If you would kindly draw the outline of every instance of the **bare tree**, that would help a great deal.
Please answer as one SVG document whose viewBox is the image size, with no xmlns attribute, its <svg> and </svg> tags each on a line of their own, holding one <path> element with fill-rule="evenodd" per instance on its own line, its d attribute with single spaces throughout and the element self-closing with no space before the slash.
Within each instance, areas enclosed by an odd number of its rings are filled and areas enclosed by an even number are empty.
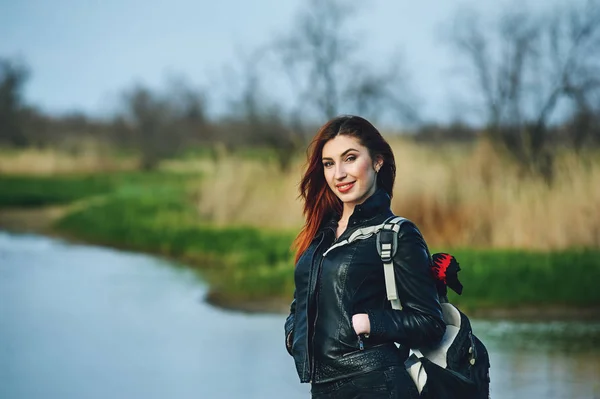
<svg viewBox="0 0 600 399">
<path fill-rule="evenodd" d="M 583 8 L 575 4 L 553 10 L 547 15 L 534 15 L 521 10 L 504 12 L 500 15 L 496 30 L 482 27 L 480 18 L 473 14 L 458 16 L 452 41 L 472 70 L 470 75 L 481 98 L 489 134 L 492 138 L 501 143 L 524 165 L 542 174 L 550 181 L 552 177 L 552 149 L 549 145 L 550 125 L 553 119 L 566 119 L 567 107 L 560 105 L 572 101 L 574 113 L 585 113 L 590 109 L 589 98 L 600 89 L 600 8 L 598 2 L 589 0 Z M 574 134 L 573 143 L 581 142 L 583 138 Z"/>
<path fill-rule="evenodd" d="M 353 74 L 354 78 L 345 91 L 345 96 L 358 114 L 373 120 L 378 120 L 386 114 L 394 116 L 398 120 L 403 120 L 409 123 L 417 123 L 420 119 L 416 107 L 416 102 L 412 93 L 405 80 L 407 73 L 402 66 L 400 60 L 397 56 L 390 64 L 385 71 L 375 71 L 370 69 L 365 65 L 357 65 Z"/>
<path fill-rule="evenodd" d="M 26 66 L 17 61 L 0 58 L 0 141 L 10 145 L 21 147 L 27 146 L 29 143 L 24 130 L 24 118 L 25 106 L 23 98 L 23 88 L 29 76 L 29 72 Z"/>
<path fill-rule="evenodd" d="M 273 50 L 298 97 L 299 109 L 315 113 L 319 120 L 324 118 L 329 119 L 343 112 L 354 111 L 374 120 L 386 111 L 401 119 L 413 121 L 418 118 L 405 85 L 403 72 L 396 61 L 384 71 L 377 71 L 360 60 L 360 45 L 359 34 L 349 29 L 351 18 L 357 11 L 357 2 L 336 0 L 306 0 L 307 7 L 294 18 L 297 22 L 292 28 L 290 34 L 276 41 Z"/>
<path fill-rule="evenodd" d="M 237 70 L 230 69 L 226 77 L 229 88 L 229 112 L 221 125 L 218 140 L 230 149 L 240 146 L 267 147 L 273 151 L 281 168 L 285 170 L 291 166 L 295 153 L 304 143 L 303 133 L 301 129 L 296 129 L 283 107 L 268 96 L 265 92 L 265 82 L 260 73 L 265 67 L 264 49 L 259 49 L 248 56 L 240 56 L 240 60 Z"/>
<path fill-rule="evenodd" d="M 284 70 L 288 75 L 292 84 L 299 95 L 299 101 L 303 103 L 307 102 L 323 117 L 329 119 L 335 116 L 339 112 L 342 95 L 340 80 L 343 72 L 342 68 L 350 64 L 350 55 L 356 46 L 356 42 L 347 38 L 344 34 L 345 26 L 352 10 L 336 0 L 308 0 L 307 9 L 299 14 L 296 25 L 291 29 L 292 33 L 276 42 L 275 47 L 280 57 Z"/>
<path fill-rule="evenodd" d="M 171 113 L 172 121 L 172 127 L 183 140 L 183 144 L 204 144 L 213 140 L 212 132 L 207 114 L 207 107 L 208 101 L 204 91 L 194 88 L 191 84 L 181 77 L 173 76 L 167 83 L 169 89 L 165 95 L 165 100 Z"/>
<path fill-rule="evenodd" d="M 176 143 L 176 140 L 171 140 L 168 136 L 169 113 L 166 104 L 147 88 L 140 86 L 136 86 L 124 95 L 126 109 L 127 119 L 135 137 L 142 157 L 141 162 L 142 169 L 149 170 L 155 168 L 161 159 L 170 155 L 173 150 L 172 146 Z"/>
<path fill-rule="evenodd" d="M 124 116 L 118 117 L 114 125 L 120 128 L 121 133 L 132 132 L 134 145 L 140 150 L 142 158 L 141 167 L 147 170 L 155 168 L 161 160 L 175 155 L 182 150 L 186 143 L 197 142 L 203 135 L 206 130 L 205 108 L 204 99 L 201 94 L 189 89 L 185 84 L 171 83 L 171 92 L 167 95 L 154 92 L 144 86 L 137 86 L 131 89 L 124 94 L 125 109 Z"/>
</svg>

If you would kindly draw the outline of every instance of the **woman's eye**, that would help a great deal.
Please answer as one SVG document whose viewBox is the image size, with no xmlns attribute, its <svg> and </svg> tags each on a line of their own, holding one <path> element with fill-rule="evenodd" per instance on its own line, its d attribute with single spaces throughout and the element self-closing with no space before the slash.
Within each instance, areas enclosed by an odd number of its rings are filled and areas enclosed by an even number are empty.
<svg viewBox="0 0 600 399">
<path fill-rule="evenodd" d="M 332 162 L 324 162 L 323 165 L 326 168 L 328 168 L 334 165 L 333 164 Z"/>
<path fill-rule="evenodd" d="M 346 160 L 347 162 L 351 162 L 355 160 L 356 158 L 356 156 L 352 155 L 351 155 L 347 157 Z"/>
</svg>

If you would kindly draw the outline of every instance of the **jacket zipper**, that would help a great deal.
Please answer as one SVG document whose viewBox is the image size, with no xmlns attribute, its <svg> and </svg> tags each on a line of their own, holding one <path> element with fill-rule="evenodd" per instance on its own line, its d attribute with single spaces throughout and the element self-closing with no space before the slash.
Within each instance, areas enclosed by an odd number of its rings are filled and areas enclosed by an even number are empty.
<svg viewBox="0 0 600 399">
<path fill-rule="evenodd" d="M 360 334 L 357 334 L 358 343 L 359 351 L 363 351 L 364 349 L 364 342 Z M 335 245 L 337 242 L 344 234 L 341 235 L 335 239 L 331 246 Z M 344 233 L 346 232 L 345 230 Z"/>
<path fill-rule="evenodd" d="M 319 261 L 317 271 L 317 276 L 315 290 L 315 301 L 316 311 L 315 318 L 313 324 L 313 328 L 311 344 L 311 350 L 312 354 L 311 359 L 311 366 L 310 370 L 311 376 L 310 378 L 311 382 L 314 378 L 315 368 L 314 343 L 314 339 L 316 334 L 316 326 L 318 318 L 319 313 L 318 312 L 319 291 L 318 286 L 321 268 L 322 266 L 323 256 Z"/>
<path fill-rule="evenodd" d="M 312 286 L 312 279 L 314 270 L 312 267 L 314 260 L 315 256 L 317 253 L 324 240 L 324 235 L 323 235 L 313 254 L 311 258 L 311 268 L 309 276 L 309 296 L 307 302 L 307 316 L 310 308 L 310 289 Z M 312 342 L 309 342 L 309 338 L 307 333 L 306 341 L 306 345 L 308 352 L 309 363 L 314 363 L 314 356 L 311 356 L 311 352 L 313 351 L 313 346 Z M 313 373 L 312 368 L 309 364 L 309 382 L 312 382 L 312 375 Z M 313 327 L 313 338 L 314 336 L 314 325 Z M 318 315 L 318 307 L 316 310 Z M 320 260 L 319 262 L 319 268 L 320 266 Z M 316 322 L 316 316 L 315 318 L 315 324 Z"/>
<path fill-rule="evenodd" d="M 316 325 L 318 317 L 318 301 L 319 297 L 318 284 L 322 264 L 324 256 L 321 256 L 319 260 L 318 266 L 316 271 L 317 275 L 315 282 L 315 299 L 316 311 L 315 318 L 313 324 L 313 329 L 311 343 L 309 347 L 310 368 L 309 371 L 310 372 L 309 383 L 313 382 L 315 370 L 314 347 L 314 341 L 316 329 Z M 315 255 L 317 253 L 319 248 L 324 240 L 325 236 L 323 236 L 315 251 Z M 343 234 L 338 237 L 336 237 L 331 245 L 332 246 L 338 242 L 338 240 L 345 234 Z M 361 350 L 365 349 L 359 336 Z M 311 260 L 311 265 L 314 261 L 314 254 Z M 336 235 L 336 231 L 332 229 L 334 236 Z M 346 233 L 347 229 L 343 232 Z"/>
<path fill-rule="evenodd" d="M 311 345 L 309 349 L 309 355 L 311 360 L 310 369 L 310 382 L 312 382 L 314 378 L 315 369 L 314 348 L 314 340 L 316 332 L 316 326 L 318 318 L 318 307 L 319 293 L 318 286 L 320 274 L 321 269 L 324 256 L 321 256 L 319 260 L 318 266 L 316 271 L 317 275 L 315 282 L 315 301 L 316 311 L 315 318 L 313 324 L 313 330 L 312 334 Z M 331 246 L 335 244 L 343 234 L 339 237 L 335 238 Z M 324 239 L 324 236 L 316 249 L 318 250 Z M 336 231 L 332 229 L 334 236 L 336 235 Z"/>
</svg>

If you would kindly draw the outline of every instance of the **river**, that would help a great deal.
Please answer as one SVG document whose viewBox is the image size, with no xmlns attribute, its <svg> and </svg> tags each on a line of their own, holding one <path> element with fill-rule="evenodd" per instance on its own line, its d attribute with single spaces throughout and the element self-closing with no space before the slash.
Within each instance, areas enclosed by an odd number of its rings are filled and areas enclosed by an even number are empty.
<svg viewBox="0 0 600 399">
<path fill-rule="evenodd" d="M 218 309 L 205 303 L 206 286 L 192 270 L 152 256 L 86 245 L 76 245 L 41 236 L 0 232 L 0 399 L 128 399 L 257 398 L 309 398 L 309 386 L 299 383 L 292 362 L 283 346 L 283 315 L 248 314 Z M 600 323 L 487 321 L 475 320 L 474 329 L 489 349 L 491 358 L 492 398 L 600 398 Z"/>
</svg>

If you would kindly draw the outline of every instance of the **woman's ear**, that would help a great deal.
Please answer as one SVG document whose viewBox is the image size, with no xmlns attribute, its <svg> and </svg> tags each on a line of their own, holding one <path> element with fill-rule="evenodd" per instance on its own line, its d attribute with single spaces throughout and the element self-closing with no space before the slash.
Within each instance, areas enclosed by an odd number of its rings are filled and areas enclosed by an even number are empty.
<svg viewBox="0 0 600 399">
<path fill-rule="evenodd" d="M 383 165 L 384 161 L 382 156 L 380 155 L 378 155 L 375 160 L 374 165 L 375 172 L 378 173 L 381 168 Z"/>
</svg>

